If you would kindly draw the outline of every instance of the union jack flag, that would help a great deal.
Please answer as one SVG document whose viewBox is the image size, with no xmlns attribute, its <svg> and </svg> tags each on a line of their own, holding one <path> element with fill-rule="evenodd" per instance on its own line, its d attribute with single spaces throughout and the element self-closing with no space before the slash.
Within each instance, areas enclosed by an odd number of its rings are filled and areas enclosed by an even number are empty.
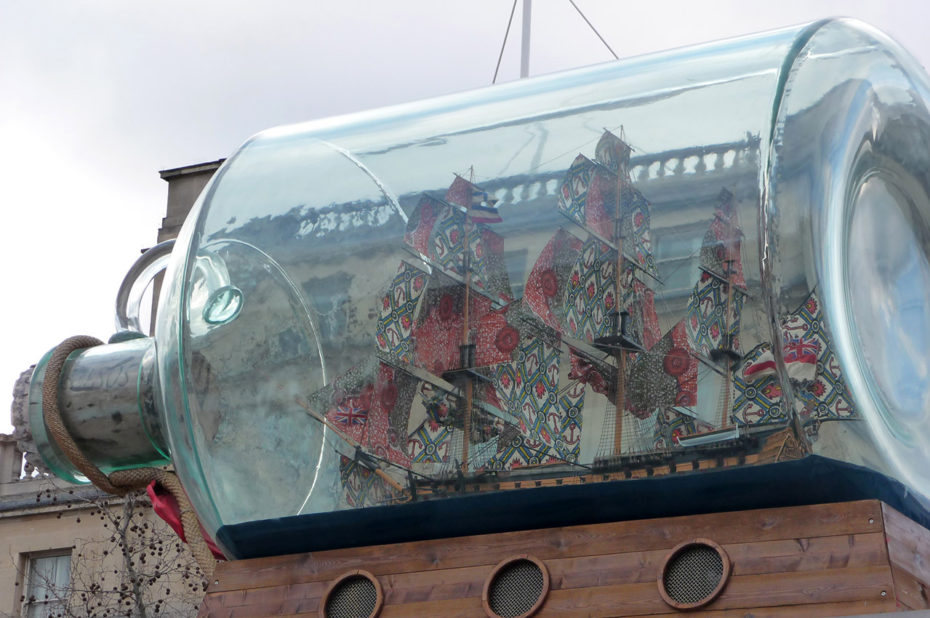
<svg viewBox="0 0 930 618">
<path fill-rule="evenodd" d="M 799 338 L 792 338 L 784 342 L 785 363 L 795 363 L 816 364 L 818 355 L 820 351 L 820 346 L 815 340 Z"/>
<path fill-rule="evenodd" d="M 368 414 L 368 410 L 364 408 L 355 400 L 349 399 L 337 406 L 330 416 L 333 421 L 345 426 L 358 425 L 364 424 L 367 420 Z"/>
</svg>

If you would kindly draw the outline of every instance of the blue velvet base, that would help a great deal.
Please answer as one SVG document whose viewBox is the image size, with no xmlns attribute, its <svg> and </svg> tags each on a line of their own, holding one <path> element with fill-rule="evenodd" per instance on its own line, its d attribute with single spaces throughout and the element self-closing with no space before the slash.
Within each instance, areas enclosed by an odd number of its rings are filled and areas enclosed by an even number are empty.
<svg viewBox="0 0 930 618">
<path fill-rule="evenodd" d="M 817 456 L 810 456 L 792 461 L 630 480 L 481 493 L 403 504 L 281 518 L 224 526 L 216 533 L 220 543 L 239 559 L 449 537 L 571 525 L 870 499 L 881 500 L 925 527 L 930 528 L 930 514 L 905 485 L 869 469 Z"/>
</svg>

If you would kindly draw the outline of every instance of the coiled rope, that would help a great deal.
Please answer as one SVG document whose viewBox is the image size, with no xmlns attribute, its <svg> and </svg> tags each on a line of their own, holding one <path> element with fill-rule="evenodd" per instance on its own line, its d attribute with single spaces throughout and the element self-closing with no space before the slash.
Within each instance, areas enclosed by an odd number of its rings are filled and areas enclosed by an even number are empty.
<svg viewBox="0 0 930 618">
<path fill-rule="evenodd" d="M 64 425 L 58 405 L 58 387 L 60 375 L 66 359 L 74 351 L 102 345 L 102 341 L 90 336 L 74 336 L 65 340 L 56 347 L 47 365 L 42 393 L 44 421 L 53 440 L 69 461 L 101 491 L 120 496 L 144 488 L 154 480 L 167 489 L 177 501 L 184 534 L 193 555 L 207 580 L 212 579 L 216 564 L 216 560 L 203 537 L 199 521 L 190 501 L 177 475 L 173 472 L 153 467 L 114 471 L 107 476 L 85 456 Z"/>
</svg>

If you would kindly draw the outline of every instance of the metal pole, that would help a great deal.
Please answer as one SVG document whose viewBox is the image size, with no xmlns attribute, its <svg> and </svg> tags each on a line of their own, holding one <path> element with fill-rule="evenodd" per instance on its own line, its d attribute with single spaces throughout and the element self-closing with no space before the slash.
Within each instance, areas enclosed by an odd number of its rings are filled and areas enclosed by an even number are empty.
<svg viewBox="0 0 930 618">
<path fill-rule="evenodd" d="M 531 16 L 532 0 L 523 0 L 522 33 L 521 58 L 521 64 L 520 79 L 528 77 L 529 73 L 530 40 L 531 26 Z"/>
</svg>

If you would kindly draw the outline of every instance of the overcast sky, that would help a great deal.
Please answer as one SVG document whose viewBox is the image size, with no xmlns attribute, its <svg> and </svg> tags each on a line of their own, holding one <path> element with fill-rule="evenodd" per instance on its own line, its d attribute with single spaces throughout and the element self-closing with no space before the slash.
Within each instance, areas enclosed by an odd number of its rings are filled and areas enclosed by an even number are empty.
<svg viewBox="0 0 930 618">
<path fill-rule="evenodd" d="M 0 196 L 4 237 L 0 243 L 1 323 L 5 328 L 0 356 L 0 431 L 11 431 L 7 412 L 13 383 L 20 372 L 68 335 L 89 334 L 105 340 L 113 330 L 113 299 L 123 276 L 143 248 L 153 245 L 165 208 L 167 184 L 158 177 L 159 170 L 226 157 L 252 133 L 271 127 L 490 85 L 512 4 L 511 0 L 421 1 L 186 2 L 0 0 Z M 930 3 L 925 1 L 857 1 L 781 0 L 777 2 L 665 0 L 658 2 L 575 0 L 616 52 L 624 57 L 839 15 L 857 17 L 891 34 L 926 66 L 930 65 L 930 40 L 927 30 Z M 566 0 L 534 0 L 530 73 L 536 75 L 612 60 L 607 51 Z M 518 6 L 499 81 L 516 79 L 519 69 L 520 10 Z"/>
</svg>

